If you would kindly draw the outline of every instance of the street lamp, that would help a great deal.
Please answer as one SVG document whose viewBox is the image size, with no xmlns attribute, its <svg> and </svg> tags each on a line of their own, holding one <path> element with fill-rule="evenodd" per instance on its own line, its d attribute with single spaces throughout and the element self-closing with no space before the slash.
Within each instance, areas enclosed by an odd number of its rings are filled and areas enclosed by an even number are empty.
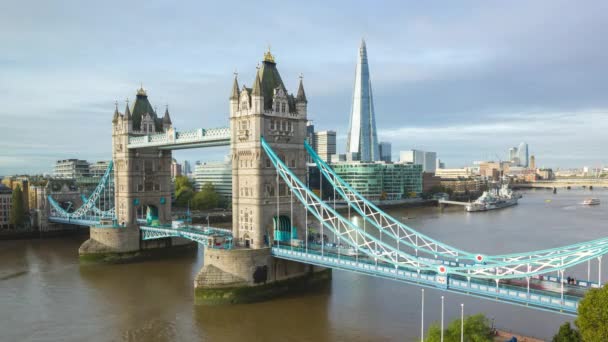
<svg viewBox="0 0 608 342">
<path fill-rule="evenodd" d="M 461 338 L 461 342 L 464 342 L 464 305 L 465 304 L 461 303 Z"/>
<path fill-rule="evenodd" d="M 443 342 L 444 340 L 444 296 L 441 296 L 441 330 L 440 341 Z"/>
<path fill-rule="evenodd" d="M 424 340 L 424 289 L 422 289 L 422 301 L 421 318 L 421 342 L 425 341 Z"/>
</svg>

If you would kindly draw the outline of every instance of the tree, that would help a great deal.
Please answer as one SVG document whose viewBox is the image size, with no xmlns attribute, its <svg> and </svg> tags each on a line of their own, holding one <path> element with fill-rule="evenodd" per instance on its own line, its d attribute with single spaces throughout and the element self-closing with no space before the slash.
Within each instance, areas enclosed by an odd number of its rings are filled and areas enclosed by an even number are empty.
<svg viewBox="0 0 608 342">
<path fill-rule="evenodd" d="M 184 176 L 177 176 L 175 179 L 175 202 L 176 206 L 181 207 L 186 207 L 193 198 L 194 194 L 194 186 L 192 182 L 188 177 Z"/>
<path fill-rule="evenodd" d="M 578 310 L 578 317 L 575 322 L 580 332 L 580 335 L 583 341 L 608 341 L 608 286 L 604 286 L 601 288 L 596 288 L 590 289 L 579 303 Z"/>
<path fill-rule="evenodd" d="M 578 330 L 572 328 L 570 322 L 566 322 L 560 326 L 558 333 L 553 337 L 552 342 L 582 342 L 581 336 Z"/>
<path fill-rule="evenodd" d="M 9 223 L 15 227 L 20 227 L 24 225 L 25 219 L 25 212 L 23 200 L 23 194 L 20 185 L 17 185 L 12 194 L 12 204 L 11 208 L 10 213 Z"/>
<path fill-rule="evenodd" d="M 200 192 L 196 193 L 194 196 L 193 203 L 194 207 L 200 210 L 215 208 L 217 208 L 220 202 L 220 198 L 219 194 L 215 190 L 213 184 L 209 183 L 205 183 L 202 187 Z"/>
<path fill-rule="evenodd" d="M 464 341 L 473 342 L 489 342 L 493 341 L 491 328 L 488 320 L 482 313 L 470 316 L 466 316 L 464 322 Z M 444 332 L 444 342 L 460 342 L 461 322 L 460 318 L 452 321 Z M 440 341 L 441 329 L 436 323 L 431 325 L 428 331 L 425 341 L 430 342 L 436 342 Z"/>
</svg>

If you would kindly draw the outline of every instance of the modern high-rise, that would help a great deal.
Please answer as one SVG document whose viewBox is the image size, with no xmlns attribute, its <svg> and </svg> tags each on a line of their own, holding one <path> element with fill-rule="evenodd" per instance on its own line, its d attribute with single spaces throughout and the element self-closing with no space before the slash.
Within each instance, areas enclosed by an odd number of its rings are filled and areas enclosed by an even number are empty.
<svg viewBox="0 0 608 342">
<path fill-rule="evenodd" d="M 366 48 L 365 41 L 362 40 L 359 52 L 359 56 L 356 69 L 352 108 L 351 112 L 349 130 L 347 138 L 347 146 L 346 150 L 347 154 L 356 153 L 362 162 L 379 161 L 380 157 L 378 145 L 372 90 Z"/>
<path fill-rule="evenodd" d="M 207 162 L 196 165 L 194 175 L 196 191 L 200 191 L 205 183 L 211 183 L 218 194 L 226 199 L 232 199 L 232 164 L 230 160 L 226 161 Z"/>
<path fill-rule="evenodd" d="M 182 174 L 186 176 L 190 176 L 192 172 L 191 168 L 190 163 L 188 160 L 184 160 L 181 167 Z"/>
<path fill-rule="evenodd" d="M 313 147 L 322 160 L 326 162 L 330 162 L 331 155 L 336 154 L 336 131 L 327 130 L 329 131 L 314 132 L 313 137 Z"/>
<path fill-rule="evenodd" d="M 419 150 L 409 150 L 407 151 L 400 151 L 400 162 L 405 163 L 411 163 L 417 165 L 422 165 L 423 169 L 423 172 L 427 172 L 432 173 L 436 171 L 437 165 L 437 156 L 436 152 L 427 152 Z"/>
<path fill-rule="evenodd" d="M 526 167 L 528 167 L 529 164 L 528 159 L 528 144 L 524 142 L 521 142 L 518 147 L 517 149 L 517 153 L 519 161 L 519 166 Z"/>
<path fill-rule="evenodd" d="M 391 154 L 391 143 L 389 142 L 380 142 L 379 144 L 379 148 L 380 160 L 386 162 L 390 162 L 392 161 Z"/>
</svg>

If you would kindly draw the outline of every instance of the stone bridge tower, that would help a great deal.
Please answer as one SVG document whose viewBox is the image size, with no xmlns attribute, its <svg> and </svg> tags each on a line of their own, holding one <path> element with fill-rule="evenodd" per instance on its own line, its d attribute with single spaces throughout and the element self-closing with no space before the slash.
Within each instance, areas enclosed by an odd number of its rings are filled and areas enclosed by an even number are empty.
<svg viewBox="0 0 608 342">
<path fill-rule="evenodd" d="M 264 300 L 283 293 L 315 289 L 329 281 L 331 277 L 331 271 L 296 262 L 274 258 L 270 252 L 277 228 L 282 237 L 303 239 L 306 210 L 294 196 L 292 208 L 290 191 L 281 179 L 277 188 L 277 172 L 260 145 L 262 135 L 291 170 L 303 180 L 306 176 L 306 152 L 304 148 L 307 117 L 307 101 L 301 79 L 296 96 L 288 93 L 279 73 L 273 56 L 268 51 L 255 75 L 255 80 L 251 88 L 244 86 L 240 89 L 235 76 L 230 101 L 231 149 L 233 173 L 233 238 L 236 246 L 232 249 L 205 249 L 204 265 L 194 281 L 196 302 L 203 304 L 232 303 Z"/>
<path fill-rule="evenodd" d="M 115 206 L 117 220 L 114 224 L 124 227 L 119 229 L 112 229 L 91 227 L 91 238 L 80 247 L 80 255 L 112 252 L 116 253 L 133 252 L 145 247 L 141 242 L 138 224 L 138 219 L 146 220 L 148 224 L 162 223 L 171 223 L 171 187 L 170 166 L 172 158 L 170 150 L 160 150 L 156 148 L 134 149 L 128 149 L 129 137 L 141 136 L 162 133 L 172 128 L 170 116 L 167 109 L 163 118 L 159 118 L 148 100 L 146 91 L 141 87 L 137 92 L 135 103 L 130 107 L 128 101 L 124 113 L 120 113 L 116 107 L 112 123 L 112 159 L 114 164 Z"/>
<path fill-rule="evenodd" d="M 296 96 L 288 93 L 277 68 L 273 55 L 268 51 L 265 55 L 261 66 L 257 70 L 253 86 L 240 88 L 235 75 L 230 101 L 231 151 L 233 171 L 233 195 L 232 199 L 234 240 L 239 246 L 254 248 L 268 247 L 273 240 L 275 224 L 279 224 L 282 229 L 289 230 L 287 223 L 291 223 L 293 231 L 284 232 L 283 236 L 303 238 L 305 209 L 295 197 L 292 210 L 289 190 L 281 178 L 277 189 L 277 172 L 262 148 L 260 137 L 263 136 L 290 169 L 301 179 L 306 178 L 306 152 L 303 145 L 306 138 L 307 102 L 301 78 Z M 277 215 L 277 198 L 279 202 Z"/>
</svg>

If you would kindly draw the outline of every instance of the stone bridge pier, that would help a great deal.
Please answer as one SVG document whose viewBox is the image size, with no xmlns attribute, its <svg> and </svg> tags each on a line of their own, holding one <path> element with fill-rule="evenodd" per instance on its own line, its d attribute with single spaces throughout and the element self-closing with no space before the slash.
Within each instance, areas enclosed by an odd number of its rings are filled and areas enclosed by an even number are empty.
<svg viewBox="0 0 608 342">
<path fill-rule="evenodd" d="M 278 259 L 271 256 L 270 248 L 251 249 L 247 248 L 237 248 L 229 250 L 217 249 L 204 249 L 204 265 L 194 280 L 195 294 L 196 303 L 205 305 L 222 304 L 247 303 L 265 300 L 282 295 L 321 289 L 326 287 L 331 279 L 331 270 L 291 261 Z"/>
</svg>

